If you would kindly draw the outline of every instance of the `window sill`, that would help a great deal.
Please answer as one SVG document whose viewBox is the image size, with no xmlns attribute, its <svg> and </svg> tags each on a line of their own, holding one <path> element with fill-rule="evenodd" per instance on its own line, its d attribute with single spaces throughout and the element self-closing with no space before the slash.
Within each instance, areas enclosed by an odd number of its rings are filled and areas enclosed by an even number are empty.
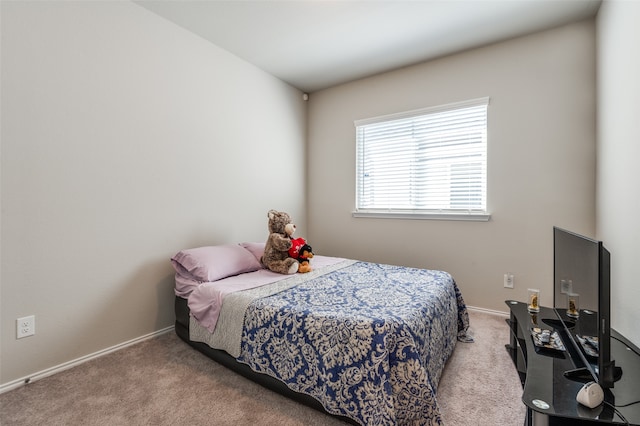
<svg viewBox="0 0 640 426">
<path fill-rule="evenodd" d="M 352 217 L 357 218 L 397 219 L 426 220 L 437 220 L 460 221 L 489 221 L 492 216 L 488 213 L 475 213 L 463 212 L 459 213 L 445 212 L 407 212 L 375 211 L 352 211 Z"/>
</svg>

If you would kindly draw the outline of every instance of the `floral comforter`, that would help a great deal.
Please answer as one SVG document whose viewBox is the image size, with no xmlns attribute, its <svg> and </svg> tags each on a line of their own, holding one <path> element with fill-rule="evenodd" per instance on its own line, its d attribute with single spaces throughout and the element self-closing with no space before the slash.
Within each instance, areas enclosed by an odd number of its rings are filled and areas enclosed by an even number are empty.
<svg viewBox="0 0 640 426">
<path fill-rule="evenodd" d="M 436 425 L 442 423 L 436 400 L 436 390 L 442 371 L 458 340 L 467 340 L 468 316 L 462 296 L 452 277 L 445 272 L 362 262 L 356 262 L 347 267 L 330 272 L 273 295 L 253 301 L 246 310 L 239 360 L 255 370 L 277 378 L 295 391 L 313 396 L 331 413 L 348 417 L 364 425 Z"/>
</svg>

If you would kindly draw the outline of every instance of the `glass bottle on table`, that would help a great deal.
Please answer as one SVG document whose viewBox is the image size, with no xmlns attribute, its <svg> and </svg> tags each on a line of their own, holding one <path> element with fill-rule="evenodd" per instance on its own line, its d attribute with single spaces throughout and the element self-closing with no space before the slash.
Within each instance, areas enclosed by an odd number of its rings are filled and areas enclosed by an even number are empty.
<svg viewBox="0 0 640 426">
<path fill-rule="evenodd" d="M 540 312 L 539 297 L 540 292 L 539 289 L 528 289 L 528 311 L 531 312 Z"/>
</svg>

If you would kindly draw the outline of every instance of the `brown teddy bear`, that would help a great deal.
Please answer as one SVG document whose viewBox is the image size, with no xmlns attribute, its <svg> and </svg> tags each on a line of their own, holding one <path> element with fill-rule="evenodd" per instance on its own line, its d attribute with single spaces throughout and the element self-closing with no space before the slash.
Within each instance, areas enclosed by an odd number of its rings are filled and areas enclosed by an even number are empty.
<svg viewBox="0 0 640 426">
<path fill-rule="evenodd" d="M 291 218 L 287 213 L 274 210 L 268 211 L 268 223 L 269 235 L 261 260 L 262 264 L 268 269 L 274 272 L 284 274 L 295 274 L 299 268 L 299 263 L 296 259 L 289 257 L 288 251 L 292 246 L 291 237 L 295 231 L 296 227 L 292 222 Z"/>
</svg>

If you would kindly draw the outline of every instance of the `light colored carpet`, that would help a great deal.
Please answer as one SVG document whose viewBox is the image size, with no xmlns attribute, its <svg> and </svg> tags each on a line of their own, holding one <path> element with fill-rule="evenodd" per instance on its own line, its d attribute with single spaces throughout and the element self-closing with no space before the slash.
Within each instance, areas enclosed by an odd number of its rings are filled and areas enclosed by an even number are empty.
<svg viewBox="0 0 640 426">
<path fill-rule="evenodd" d="M 282 426 L 345 425 L 342 421 L 288 399 L 255 384 L 207 358 L 181 341 L 174 333 L 167 333 L 0 395 L 0 424 L 4 426 L 39 425 L 233 425 L 275 425 Z M 504 347 L 510 337 L 504 317 L 470 311 L 470 333 L 477 340 L 473 343 L 458 343 L 441 379 L 437 397 L 445 424 L 449 426 L 477 425 L 514 426 L 524 424 L 525 408 L 521 401 L 522 390 L 517 373 Z"/>
<path fill-rule="evenodd" d="M 449 426 L 485 425 L 506 426 L 523 426 L 526 410 L 522 400 L 522 388 L 518 374 L 505 348 L 505 344 L 509 343 L 510 333 L 505 317 L 470 311 L 470 332 L 476 341 L 470 344 L 458 343 L 442 375 L 438 389 L 437 398 L 445 424 Z"/>
</svg>

